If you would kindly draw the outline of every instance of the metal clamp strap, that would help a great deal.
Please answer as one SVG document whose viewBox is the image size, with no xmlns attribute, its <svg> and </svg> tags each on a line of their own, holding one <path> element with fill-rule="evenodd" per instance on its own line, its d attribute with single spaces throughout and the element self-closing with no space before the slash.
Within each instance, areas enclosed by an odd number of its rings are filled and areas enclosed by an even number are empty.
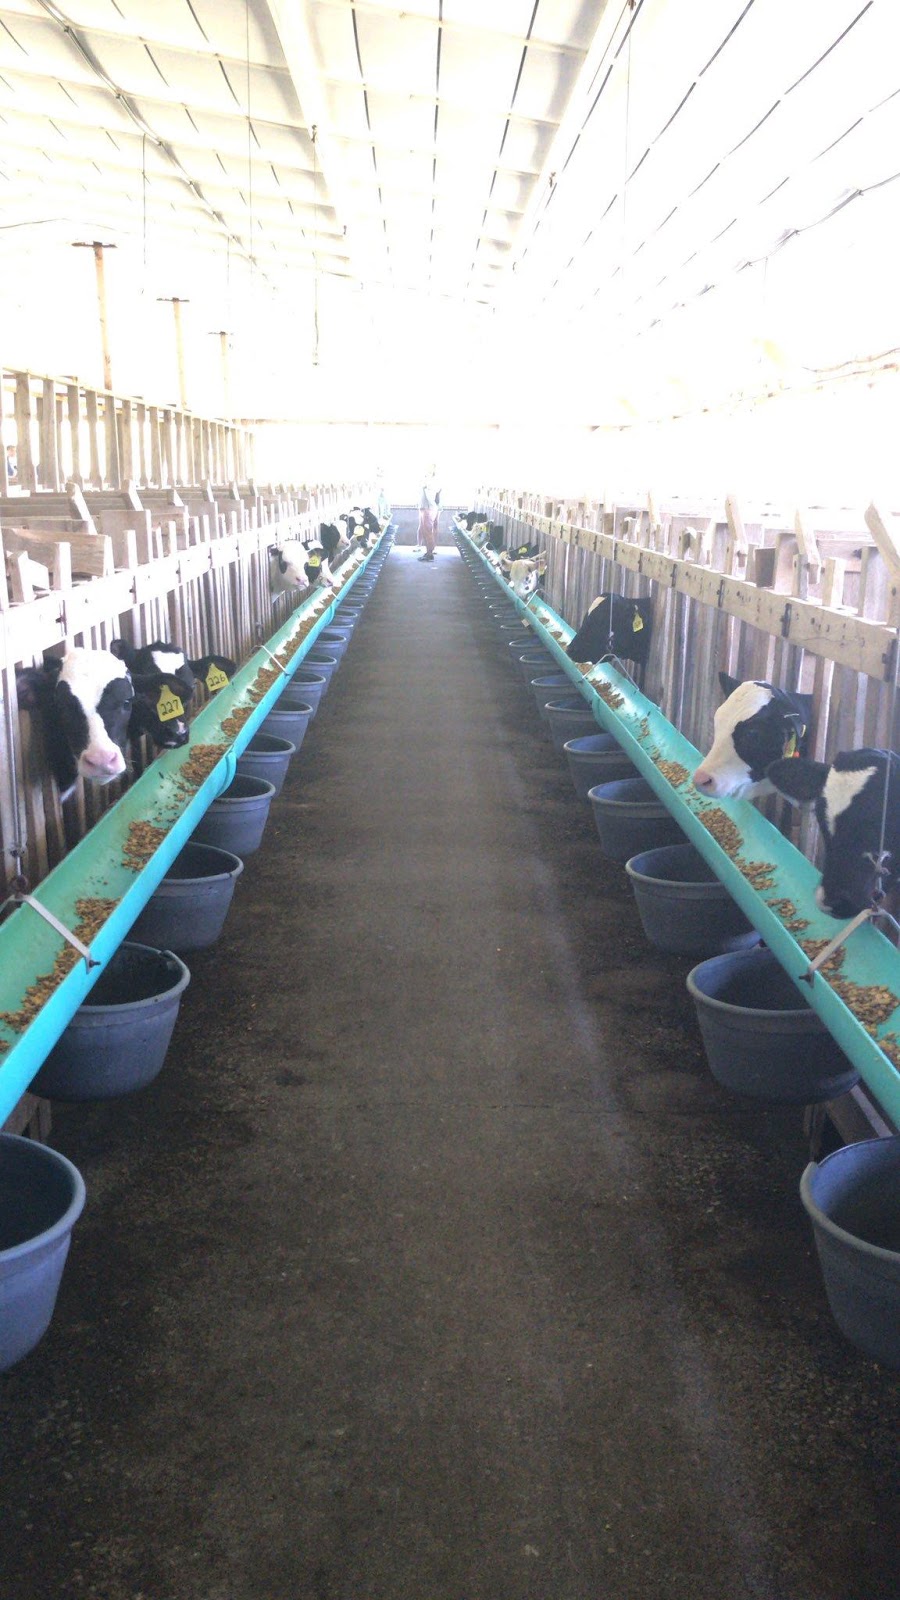
<svg viewBox="0 0 900 1600">
<path fill-rule="evenodd" d="M 86 962 L 88 970 L 99 965 L 98 961 L 93 958 L 90 951 L 73 932 L 60 921 L 41 903 L 30 894 L 21 892 L 10 896 L 0 905 L 0 914 L 11 904 L 16 905 L 27 904 L 36 912 L 70 944 L 74 947 Z"/>
</svg>

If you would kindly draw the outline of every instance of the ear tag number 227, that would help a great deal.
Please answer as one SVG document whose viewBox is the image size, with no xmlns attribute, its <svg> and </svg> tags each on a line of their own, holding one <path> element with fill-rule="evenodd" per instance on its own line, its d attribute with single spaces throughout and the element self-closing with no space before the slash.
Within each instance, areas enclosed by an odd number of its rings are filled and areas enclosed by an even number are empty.
<svg viewBox="0 0 900 1600">
<path fill-rule="evenodd" d="M 184 716 L 184 710 L 182 702 L 178 695 L 172 692 L 162 688 L 156 706 L 156 711 L 160 721 L 165 722 Z"/>
</svg>

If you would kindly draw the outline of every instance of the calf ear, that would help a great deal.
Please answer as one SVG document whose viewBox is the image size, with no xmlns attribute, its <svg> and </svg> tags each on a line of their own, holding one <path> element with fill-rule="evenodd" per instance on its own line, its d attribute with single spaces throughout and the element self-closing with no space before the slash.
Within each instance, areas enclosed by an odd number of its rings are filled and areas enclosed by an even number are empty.
<svg viewBox="0 0 900 1600">
<path fill-rule="evenodd" d="M 210 654 L 198 659 L 187 659 L 187 664 L 196 678 L 204 680 L 212 667 L 216 668 L 228 678 L 232 678 L 237 670 L 237 664 L 230 659 L 217 655 Z"/>
<path fill-rule="evenodd" d="M 16 676 L 16 688 L 19 707 L 30 711 L 38 709 L 47 703 L 47 697 L 51 682 L 43 668 L 27 668 L 19 671 Z"/>
<path fill-rule="evenodd" d="M 134 647 L 123 639 L 117 638 L 110 641 L 109 650 L 112 655 L 123 662 L 130 668 L 134 661 L 136 654 Z"/>
<path fill-rule="evenodd" d="M 719 681 L 723 694 L 726 698 L 732 694 L 740 685 L 741 680 L 736 679 L 724 671 L 720 671 L 718 675 Z"/>
<path fill-rule="evenodd" d="M 830 769 L 828 764 L 795 758 L 783 758 L 766 767 L 766 777 L 780 794 L 798 804 L 811 804 L 821 795 Z"/>
<path fill-rule="evenodd" d="M 156 671 L 151 673 L 132 675 L 132 680 L 135 692 L 135 709 L 137 709 L 140 698 L 144 699 L 150 706 L 154 706 L 161 693 L 177 696 L 184 706 L 190 702 L 193 692 L 193 685 L 188 685 L 185 680 L 174 674 Z"/>
</svg>

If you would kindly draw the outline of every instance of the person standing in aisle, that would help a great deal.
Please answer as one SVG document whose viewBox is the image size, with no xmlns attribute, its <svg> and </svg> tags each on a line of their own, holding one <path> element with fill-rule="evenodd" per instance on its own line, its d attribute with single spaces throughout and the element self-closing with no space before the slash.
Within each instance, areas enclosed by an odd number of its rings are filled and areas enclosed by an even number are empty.
<svg viewBox="0 0 900 1600">
<path fill-rule="evenodd" d="M 440 489 L 437 485 L 435 468 L 433 467 L 426 473 L 420 496 L 418 539 L 425 547 L 425 552 L 419 559 L 423 561 L 433 561 L 437 536 L 440 507 Z"/>
</svg>

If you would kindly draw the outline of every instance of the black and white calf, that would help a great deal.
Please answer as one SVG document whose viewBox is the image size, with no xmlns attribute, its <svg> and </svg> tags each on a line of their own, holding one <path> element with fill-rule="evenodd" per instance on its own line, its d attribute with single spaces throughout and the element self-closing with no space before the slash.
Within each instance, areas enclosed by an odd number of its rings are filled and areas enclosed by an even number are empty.
<svg viewBox="0 0 900 1600">
<path fill-rule="evenodd" d="M 319 532 L 319 542 L 326 557 L 330 561 L 334 559 L 341 550 L 350 549 L 350 538 L 345 530 L 332 523 L 320 523 Z"/>
<path fill-rule="evenodd" d="M 20 708 L 40 713 L 46 758 L 63 800 L 73 792 L 79 775 L 96 784 L 107 784 L 126 771 L 124 750 L 134 701 L 134 688 L 125 664 L 106 651 L 71 649 L 62 657 L 45 656 L 43 667 L 23 669 L 17 676 L 17 692 Z"/>
<path fill-rule="evenodd" d="M 780 759 L 767 768 L 767 778 L 778 792 L 797 804 L 814 804 L 824 846 L 824 866 L 816 900 L 822 910 L 838 918 L 849 918 L 872 905 L 877 892 L 883 893 L 882 906 L 896 918 L 900 907 L 900 757 L 894 752 L 865 748 L 837 754 L 830 764 L 804 760 Z M 882 871 L 877 870 L 882 850 L 882 827 L 884 823 Z"/>
<path fill-rule="evenodd" d="M 303 570 L 309 589 L 318 587 L 329 589 L 334 588 L 334 580 L 330 566 L 324 550 L 321 544 L 313 544 L 304 551 L 305 557 Z"/>
<path fill-rule="evenodd" d="M 126 665 L 136 693 L 128 732 L 132 738 L 144 732 L 149 735 L 157 749 L 178 748 L 188 741 L 188 729 L 183 710 L 192 701 L 197 680 L 202 681 L 210 692 L 214 692 L 235 674 L 236 664 L 228 658 L 212 655 L 190 660 L 179 647 L 165 641 L 155 641 L 149 645 L 136 648 L 123 639 L 113 639 L 109 652 Z"/>
<path fill-rule="evenodd" d="M 710 750 L 693 774 L 694 786 L 707 797 L 753 798 L 773 794 L 775 786 L 766 772 L 775 761 L 805 756 L 812 713 L 812 697 L 782 690 L 764 681 L 749 680 L 741 682 L 720 671 L 719 681 L 726 698 L 714 715 L 714 739 Z"/>
<path fill-rule="evenodd" d="M 284 540 L 281 545 L 270 547 L 270 590 L 274 596 L 286 593 L 291 590 L 305 591 L 309 586 L 309 581 L 305 571 L 305 566 L 309 552 L 306 546 L 299 540 Z"/>
<path fill-rule="evenodd" d="M 508 574 L 510 586 L 518 597 L 526 600 L 537 591 L 546 570 L 546 557 L 542 555 L 532 559 L 517 559 L 511 563 Z"/>
<path fill-rule="evenodd" d="M 595 663 L 612 654 L 644 667 L 648 659 L 652 632 L 652 602 L 648 599 L 627 599 L 619 595 L 603 593 L 593 601 L 567 648 L 567 654 L 573 661 Z"/>
</svg>

